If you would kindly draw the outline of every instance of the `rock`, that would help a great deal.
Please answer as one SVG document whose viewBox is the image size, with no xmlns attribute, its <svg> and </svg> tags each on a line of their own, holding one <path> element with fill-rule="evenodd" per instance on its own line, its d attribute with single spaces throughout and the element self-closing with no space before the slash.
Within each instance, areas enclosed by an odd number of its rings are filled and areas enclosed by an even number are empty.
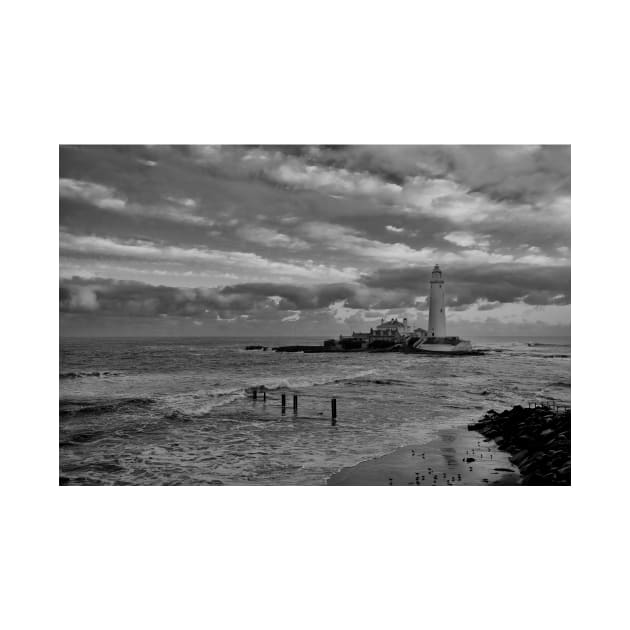
<svg viewBox="0 0 630 630">
<path fill-rule="evenodd" d="M 505 410 L 499 413 L 493 410 L 488 411 L 480 422 L 468 426 L 469 430 L 477 431 L 488 439 L 493 439 L 500 448 L 511 455 L 510 460 L 519 468 L 524 484 L 537 485 L 570 485 L 570 410 L 563 412 L 554 412 L 549 406 L 534 408 L 527 408 L 517 405 L 510 410 Z"/>
<path fill-rule="evenodd" d="M 467 457 L 469 458 L 466 458 L 466 462 L 468 463 L 476 461 L 475 458 L 471 457 Z"/>
</svg>

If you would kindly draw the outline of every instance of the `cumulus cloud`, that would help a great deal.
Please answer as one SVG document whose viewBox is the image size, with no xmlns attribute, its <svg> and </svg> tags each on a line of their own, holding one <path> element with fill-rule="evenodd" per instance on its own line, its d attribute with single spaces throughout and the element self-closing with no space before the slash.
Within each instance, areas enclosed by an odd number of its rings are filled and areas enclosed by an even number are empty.
<svg viewBox="0 0 630 630">
<path fill-rule="evenodd" d="M 472 247 L 485 248 L 489 247 L 489 237 L 485 235 L 480 235 L 464 231 L 454 231 L 445 235 L 444 239 L 461 247 L 468 248 Z"/>
<path fill-rule="evenodd" d="M 92 204 L 97 207 L 110 210 L 123 210 L 126 206 L 126 200 L 118 196 L 116 192 L 113 188 L 96 183 L 65 178 L 60 178 L 59 185 L 59 189 L 60 197 L 85 201 Z"/>
<path fill-rule="evenodd" d="M 81 201 L 100 209 L 139 217 L 163 220 L 176 223 L 191 224 L 197 226 L 213 226 L 216 222 L 210 218 L 194 214 L 198 202 L 189 198 L 177 198 L 169 197 L 165 198 L 168 203 L 158 202 L 149 205 L 131 202 L 111 187 L 91 182 L 65 178 L 60 178 L 60 198 Z"/>
<path fill-rule="evenodd" d="M 324 279 L 335 281 L 355 279 L 356 269 L 339 269 L 314 263 L 297 264 L 273 261 L 250 252 L 216 250 L 207 248 L 185 248 L 155 243 L 150 241 L 109 239 L 97 236 L 74 235 L 62 231 L 60 235 L 60 253 L 68 255 L 80 255 L 126 259 L 151 262 L 162 262 L 166 261 L 199 265 L 210 265 L 224 267 L 234 270 L 239 268 L 243 273 L 252 272 L 265 272 L 279 278 L 298 279 L 309 282 L 320 281 Z"/>
<path fill-rule="evenodd" d="M 292 237 L 273 229 L 260 226 L 243 226 L 237 230 L 238 235 L 247 241 L 269 247 L 279 247 L 294 250 L 302 250 L 309 248 L 309 243 L 296 237 Z"/>
<path fill-rule="evenodd" d="M 158 286 L 135 282 L 125 282 L 108 279 L 86 279 L 76 277 L 62 281 L 60 289 L 60 312 L 98 311 L 103 314 L 134 316 L 196 316 L 212 314 L 214 316 L 229 317 L 240 314 L 245 310 L 252 310 L 265 299 L 240 294 L 228 295 L 222 294 L 216 289 L 185 289 L 174 287 Z M 87 292 L 92 296 L 86 305 L 84 299 Z"/>
</svg>

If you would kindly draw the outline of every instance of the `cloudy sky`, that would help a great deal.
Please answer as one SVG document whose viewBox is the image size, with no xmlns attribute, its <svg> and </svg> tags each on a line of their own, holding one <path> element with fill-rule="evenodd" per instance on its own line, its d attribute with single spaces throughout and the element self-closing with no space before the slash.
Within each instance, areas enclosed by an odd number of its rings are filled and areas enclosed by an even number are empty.
<svg viewBox="0 0 630 630">
<path fill-rule="evenodd" d="M 60 326 L 62 335 L 312 335 L 326 337 L 370 327 L 382 317 L 399 316 L 426 328 L 428 283 L 432 266 L 440 263 L 446 280 L 448 333 L 467 335 L 570 335 L 570 148 L 565 146 L 178 146 L 60 147 Z"/>
</svg>

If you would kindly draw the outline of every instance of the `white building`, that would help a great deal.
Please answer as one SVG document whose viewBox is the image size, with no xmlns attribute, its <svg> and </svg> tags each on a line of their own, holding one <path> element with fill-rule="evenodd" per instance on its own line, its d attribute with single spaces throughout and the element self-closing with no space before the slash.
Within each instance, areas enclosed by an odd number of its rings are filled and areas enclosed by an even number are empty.
<svg viewBox="0 0 630 630">
<path fill-rule="evenodd" d="M 393 318 L 386 322 L 381 318 L 381 324 L 372 330 L 372 336 L 377 339 L 384 338 L 398 339 L 409 332 L 407 318 L 404 318 L 402 322 L 399 322 L 397 318 Z"/>
</svg>

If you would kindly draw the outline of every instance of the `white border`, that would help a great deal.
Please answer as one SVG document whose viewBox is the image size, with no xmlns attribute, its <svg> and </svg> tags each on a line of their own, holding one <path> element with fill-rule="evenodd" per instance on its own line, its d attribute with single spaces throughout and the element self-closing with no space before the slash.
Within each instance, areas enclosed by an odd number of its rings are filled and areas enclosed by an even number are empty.
<svg viewBox="0 0 630 630">
<path fill-rule="evenodd" d="M 193 3 L 187 2 L 32 3 L 10 7 L 3 46 L 9 74 L 6 163 L 5 308 L 12 315 L 6 334 L 4 421 L 6 627 L 45 628 L 269 628 L 376 627 L 478 628 L 499 624 L 515 628 L 617 627 L 623 596 L 614 561 L 627 553 L 623 495 L 617 495 L 619 446 L 627 444 L 627 415 L 615 401 L 626 388 L 623 368 L 591 342 L 598 295 L 604 299 L 608 329 L 625 337 L 625 285 L 610 283 L 626 267 L 614 252 L 626 252 L 626 232 L 611 211 L 622 211 L 627 199 L 614 188 L 626 179 L 627 158 L 620 134 L 625 116 L 622 60 L 628 56 L 621 3 L 503 2 L 320 2 L 307 5 L 290 2 Z M 570 488 L 444 489 L 418 492 L 402 488 L 57 488 L 57 229 L 57 144 L 74 142 L 361 143 L 542 143 L 573 143 L 574 190 L 572 227 L 577 246 L 574 256 L 574 486 Z"/>
</svg>

